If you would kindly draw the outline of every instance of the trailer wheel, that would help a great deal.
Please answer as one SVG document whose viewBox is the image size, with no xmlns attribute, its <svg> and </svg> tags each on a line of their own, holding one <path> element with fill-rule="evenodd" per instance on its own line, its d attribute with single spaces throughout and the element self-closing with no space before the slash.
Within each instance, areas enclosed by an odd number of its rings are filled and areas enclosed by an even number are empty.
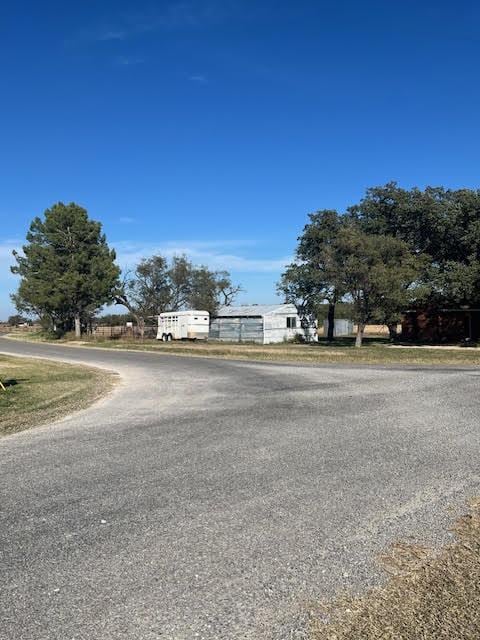
<svg viewBox="0 0 480 640">
<path fill-rule="evenodd" d="M 164 334 L 166 333 L 162 334 L 162 338 L 161 338 L 163 342 L 166 342 L 167 340 L 168 339 L 166 334 Z"/>
<path fill-rule="evenodd" d="M 172 341 L 172 334 L 168 334 L 167 337 L 167 341 L 170 341 L 168 342 Z"/>
</svg>

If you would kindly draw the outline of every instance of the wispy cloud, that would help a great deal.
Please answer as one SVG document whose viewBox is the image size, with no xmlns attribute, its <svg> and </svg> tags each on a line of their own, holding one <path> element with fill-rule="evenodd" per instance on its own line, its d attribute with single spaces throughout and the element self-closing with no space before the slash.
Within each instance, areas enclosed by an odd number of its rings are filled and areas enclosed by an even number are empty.
<svg viewBox="0 0 480 640">
<path fill-rule="evenodd" d="M 123 224 L 131 224 L 135 222 L 136 220 L 135 218 L 127 216 L 121 216 L 118 221 Z"/>
<path fill-rule="evenodd" d="M 197 74 L 189 76 L 189 80 L 194 83 L 201 84 L 205 84 L 209 81 L 208 80 L 206 76 L 202 74 Z"/>
<path fill-rule="evenodd" d="M 214 241 L 172 241 L 163 243 L 123 241 L 109 243 L 117 251 L 117 262 L 124 269 L 130 269 L 142 259 L 158 253 L 168 257 L 185 254 L 196 264 L 206 265 L 210 268 L 216 270 L 227 270 L 234 274 L 252 274 L 245 275 L 245 279 L 258 275 L 272 278 L 273 283 L 276 277 L 291 260 L 292 256 L 276 257 L 257 257 L 262 247 L 256 246 L 256 241 L 246 240 L 227 240 Z M 10 272 L 10 267 L 15 263 L 11 251 L 21 249 L 22 241 L 15 239 L 0 240 L 0 319 L 5 318 L 14 311 L 9 295 L 15 291 L 19 279 Z M 135 219 L 126 216 L 121 218 L 126 224 Z M 261 293 L 259 299 L 270 298 L 267 294 Z M 254 246 L 256 256 L 251 255 Z"/>
<path fill-rule="evenodd" d="M 144 58 L 133 56 L 118 56 L 114 58 L 115 64 L 122 66 L 131 66 L 141 64 L 145 62 Z"/>
<path fill-rule="evenodd" d="M 161 9 L 156 8 L 150 11 L 133 12 L 123 16 L 124 24 L 128 25 L 128 35 L 133 36 L 143 33 L 164 30 L 176 30 L 192 28 L 201 28 L 224 21 L 232 9 L 233 3 L 227 0 L 215 1 L 198 3 L 190 1 L 171 2 Z"/>
<path fill-rule="evenodd" d="M 94 39 L 98 40 L 100 42 L 105 41 L 109 41 L 122 40 L 126 38 L 127 32 L 123 30 L 108 30 L 104 31 L 101 31 L 93 35 Z"/>
<path fill-rule="evenodd" d="M 186 0 L 188 1 L 175 1 L 147 10 L 120 12 L 109 23 L 82 30 L 72 41 L 95 41 L 100 42 L 119 41 L 149 33 L 187 29 L 198 29 L 222 23 L 235 12 L 237 5 L 237 0 L 206 0 L 200 3 Z"/>
<path fill-rule="evenodd" d="M 185 241 L 161 243 L 146 243 L 125 241 L 115 243 L 118 262 L 122 268 L 131 268 L 143 258 L 159 253 L 167 257 L 185 254 L 196 264 L 204 264 L 213 269 L 220 270 L 226 270 L 238 273 L 278 273 L 292 260 L 292 256 L 286 256 L 270 258 L 255 257 L 249 256 L 237 249 L 241 249 L 239 243 L 227 242 L 202 243 Z M 237 250 L 234 252 L 230 251 L 235 244 Z"/>
</svg>

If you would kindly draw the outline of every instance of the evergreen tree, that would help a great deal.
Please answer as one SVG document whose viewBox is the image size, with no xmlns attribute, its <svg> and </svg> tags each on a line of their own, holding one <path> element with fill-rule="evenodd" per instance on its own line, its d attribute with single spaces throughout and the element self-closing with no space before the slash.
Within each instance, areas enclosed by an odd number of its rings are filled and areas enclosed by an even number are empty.
<svg viewBox="0 0 480 640">
<path fill-rule="evenodd" d="M 99 222 L 89 219 L 87 211 L 75 203 L 65 204 L 60 202 L 45 211 L 43 218 L 37 217 L 31 223 L 22 254 L 14 252 L 16 263 L 11 272 L 20 276 L 21 280 L 17 293 L 12 296 L 19 312 L 33 313 L 43 318 L 47 317 L 51 325 L 62 331 L 74 328 L 76 337 L 81 337 L 81 321 L 92 315 L 103 305 L 113 301 L 114 290 L 118 287 L 119 268 L 115 263 L 115 252 L 109 248 Z"/>
</svg>

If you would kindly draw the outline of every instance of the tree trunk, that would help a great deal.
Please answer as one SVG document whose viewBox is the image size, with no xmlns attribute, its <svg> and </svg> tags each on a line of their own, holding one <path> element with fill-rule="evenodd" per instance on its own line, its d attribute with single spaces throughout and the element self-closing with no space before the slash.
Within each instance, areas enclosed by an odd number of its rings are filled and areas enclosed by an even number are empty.
<svg viewBox="0 0 480 640">
<path fill-rule="evenodd" d="M 145 326 L 145 321 L 143 317 L 138 315 L 135 315 L 135 320 L 136 318 L 140 337 L 143 341 L 144 338 Z"/>
<path fill-rule="evenodd" d="M 388 326 L 390 340 L 395 340 L 398 336 L 397 325 L 399 324 L 396 322 L 394 323 L 387 323 L 387 328 Z"/>
<path fill-rule="evenodd" d="M 334 339 L 335 316 L 335 303 L 329 303 L 327 322 L 328 322 L 327 333 L 327 337 L 328 341 L 333 341 Z"/>
<path fill-rule="evenodd" d="M 357 326 L 357 332 L 356 336 L 355 345 L 356 348 L 360 348 L 362 345 L 363 336 L 364 332 L 365 325 L 364 324 L 359 322 Z"/>
<path fill-rule="evenodd" d="M 80 314 L 76 313 L 74 317 L 75 334 L 75 338 L 81 338 L 81 327 Z"/>
<path fill-rule="evenodd" d="M 119 295 L 115 297 L 115 303 L 126 307 L 129 312 L 130 312 L 137 323 L 139 334 L 143 341 L 145 329 L 145 320 L 143 316 L 139 315 L 133 306 L 129 302 L 125 295 Z M 133 333 L 133 337 L 135 336 L 135 332 L 133 327 L 132 331 Z"/>
</svg>

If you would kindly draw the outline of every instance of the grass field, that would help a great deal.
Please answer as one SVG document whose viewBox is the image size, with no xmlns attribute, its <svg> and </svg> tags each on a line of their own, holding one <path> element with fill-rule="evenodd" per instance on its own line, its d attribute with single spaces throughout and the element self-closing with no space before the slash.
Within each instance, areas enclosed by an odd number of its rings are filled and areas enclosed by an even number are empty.
<svg viewBox="0 0 480 640">
<path fill-rule="evenodd" d="M 7 391 L 0 390 L 0 436 L 23 430 L 48 421 L 52 421 L 87 406 L 108 391 L 114 384 L 115 376 L 96 369 L 52 362 L 44 360 L 18 358 L 0 355 L 0 377 Z"/>
<path fill-rule="evenodd" d="M 168 354 L 211 357 L 246 360 L 322 363 L 395 364 L 428 365 L 480 365 L 480 348 L 461 348 L 457 349 L 424 347 L 416 348 L 393 346 L 384 338 L 366 338 L 362 348 L 356 350 L 353 338 L 341 338 L 332 343 L 322 340 L 314 344 L 294 344 L 284 343 L 272 345 L 264 345 L 229 343 L 180 342 L 165 343 L 154 340 L 124 339 L 119 340 L 97 339 L 83 340 L 75 344 L 82 346 L 91 346 L 118 350 L 127 349 Z M 17 338 L 38 340 L 43 339 L 37 334 L 22 334 Z M 69 338 L 55 341 L 57 343 L 74 344 Z"/>
<path fill-rule="evenodd" d="M 472 640 L 480 638 L 480 500 L 472 503 L 471 512 L 462 518 L 454 528 L 456 538 L 455 542 L 436 552 L 418 546 L 396 545 L 382 561 L 392 576 L 383 587 L 369 591 L 365 596 L 358 598 L 344 597 L 319 609 L 312 631 L 312 640 Z"/>
</svg>

